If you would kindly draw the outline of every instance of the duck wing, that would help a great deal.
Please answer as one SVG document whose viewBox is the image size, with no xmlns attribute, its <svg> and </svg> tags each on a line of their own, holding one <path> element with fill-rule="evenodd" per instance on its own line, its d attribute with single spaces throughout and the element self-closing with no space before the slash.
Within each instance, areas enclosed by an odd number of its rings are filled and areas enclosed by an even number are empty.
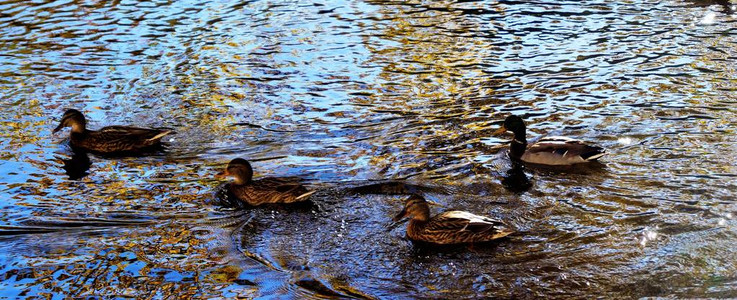
<svg viewBox="0 0 737 300">
<path fill-rule="evenodd" d="M 441 227 L 445 230 L 461 232 L 466 231 L 473 233 L 482 233 L 489 232 L 491 233 L 502 229 L 507 227 L 503 222 L 487 217 L 476 215 L 468 212 L 460 211 L 449 211 L 440 214 L 431 219 L 430 225 L 434 225 L 435 228 Z"/>
<path fill-rule="evenodd" d="M 309 192 L 301 183 L 297 182 L 297 178 L 278 178 L 270 177 L 253 181 L 249 186 L 251 195 L 255 202 L 266 203 L 286 203 L 297 202 L 302 200 L 313 193 L 315 191 Z"/>
<path fill-rule="evenodd" d="M 299 178 L 293 177 L 266 177 L 254 181 L 252 184 L 262 189 L 267 189 L 274 190 L 280 192 L 288 192 L 303 186 L 302 185 Z"/>
<path fill-rule="evenodd" d="M 606 152 L 603 148 L 591 145 L 579 140 L 566 137 L 555 136 L 553 137 L 546 137 L 539 140 L 527 148 L 526 152 L 522 155 L 521 159 L 526 162 L 548 165 L 567 165 L 592 161 L 597 159 L 606 154 Z"/>
<path fill-rule="evenodd" d="M 172 133 L 172 130 L 164 129 L 151 129 L 134 127 L 120 126 L 108 126 L 96 131 L 89 131 L 85 138 L 80 140 L 79 144 L 84 147 L 94 151 L 104 152 L 108 153 L 112 152 L 133 151 L 139 150 L 159 144 L 161 138 L 166 135 Z"/>
<path fill-rule="evenodd" d="M 500 221 L 466 212 L 460 211 L 449 211 L 440 214 L 432 218 L 426 223 L 418 223 L 411 220 L 408 229 L 408 235 L 411 239 L 441 244 L 451 244 L 481 242 L 485 242 L 504 237 L 514 232 L 513 230 Z"/>
<path fill-rule="evenodd" d="M 96 131 L 97 135 L 115 139 L 122 139 L 153 142 L 158 140 L 174 131 L 170 129 L 155 129 L 124 126 L 108 126 Z"/>
</svg>

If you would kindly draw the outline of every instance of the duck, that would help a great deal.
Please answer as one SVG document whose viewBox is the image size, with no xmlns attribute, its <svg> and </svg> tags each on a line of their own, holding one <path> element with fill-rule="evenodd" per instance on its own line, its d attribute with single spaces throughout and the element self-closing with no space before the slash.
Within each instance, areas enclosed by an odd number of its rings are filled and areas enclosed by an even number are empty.
<svg viewBox="0 0 737 300">
<path fill-rule="evenodd" d="M 477 215 L 463 211 L 446 211 L 431 218 L 428 204 L 422 196 L 415 194 L 406 199 L 404 208 L 393 220 L 397 222 L 407 217 L 411 218 L 407 227 L 407 236 L 410 240 L 435 244 L 447 245 L 469 243 L 482 243 L 505 237 L 515 232 L 509 226 L 498 220 L 492 218 Z"/>
<path fill-rule="evenodd" d="M 223 172 L 217 174 L 216 178 L 230 177 L 234 179 L 227 187 L 228 192 L 240 201 L 249 206 L 257 206 L 265 204 L 280 204 L 293 203 L 305 201 L 316 191 L 309 191 L 294 178 L 282 178 L 270 177 L 253 180 L 253 170 L 250 164 L 247 160 L 241 158 L 237 158 L 230 161 L 226 168 Z"/>
<path fill-rule="evenodd" d="M 55 133 L 66 127 L 71 127 L 71 131 L 70 144 L 73 148 L 96 153 L 109 154 L 132 153 L 143 152 L 161 145 L 161 138 L 174 132 L 169 129 L 154 129 L 125 126 L 112 126 L 104 127 L 96 131 L 87 129 L 85 116 L 79 111 L 75 109 L 68 109 L 63 115 L 59 125 L 52 131 Z"/>
<path fill-rule="evenodd" d="M 509 131 L 513 132 L 514 138 L 511 142 L 508 154 L 511 159 L 515 161 L 520 161 L 531 164 L 553 166 L 562 166 L 593 162 L 606 154 L 606 150 L 604 148 L 588 144 L 580 140 L 559 136 L 544 137 L 533 143 L 528 145 L 526 138 L 526 126 L 521 117 L 514 115 L 506 117 L 501 128 L 495 131 L 492 135 L 500 135 Z"/>
</svg>

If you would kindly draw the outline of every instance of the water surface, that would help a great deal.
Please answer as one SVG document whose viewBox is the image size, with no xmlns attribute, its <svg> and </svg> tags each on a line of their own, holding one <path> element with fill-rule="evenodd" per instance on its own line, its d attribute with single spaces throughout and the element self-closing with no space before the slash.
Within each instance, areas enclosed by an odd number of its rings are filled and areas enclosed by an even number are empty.
<svg viewBox="0 0 737 300">
<path fill-rule="evenodd" d="M 737 297 L 735 176 L 737 103 L 735 5 L 727 1 L 266 1 L 0 1 L 0 122 L 5 129 L 0 140 L 0 297 L 164 297 L 171 295 L 198 297 L 386 298 L 413 297 L 463 298 L 606 297 Z M 390 219 L 401 209 L 403 196 L 350 194 L 343 187 L 390 178 L 433 188 L 425 196 L 436 204 L 431 210 L 461 209 L 504 219 L 520 231 L 516 235 L 488 246 L 438 248 L 412 244 L 406 239 L 404 226 L 394 226 Z M 235 211 L 211 205 L 213 190 L 221 183 L 211 177 L 235 156 L 251 159 L 258 176 L 301 176 L 321 191 L 313 196 L 318 208 L 271 208 Z M 74 155 L 66 134 L 51 134 L 65 108 L 84 110 L 92 129 L 115 124 L 177 128 L 166 153 L 147 157 L 111 158 Z M 611 151 L 600 166 L 563 170 L 536 169 L 513 170 L 504 153 L 509 137 L 491 136 L 506 115 L 524 115 L 531 140 L 546 135 L 565 135 L 597 142 Z"/>
</svg>

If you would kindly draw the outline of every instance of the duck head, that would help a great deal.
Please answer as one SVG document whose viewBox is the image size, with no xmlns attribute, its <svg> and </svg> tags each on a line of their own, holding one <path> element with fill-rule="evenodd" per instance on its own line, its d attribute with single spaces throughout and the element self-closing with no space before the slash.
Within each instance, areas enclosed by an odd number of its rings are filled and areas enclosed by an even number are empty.
<svg viewBox="0 0 737 300">
<path fill-rule="evenodd" d="M 252 168 L 250 164 L 246 159 L 237 158 L 230 161 L 228 165 L 224 171 L 216 175 L 216 178 L 230 177 L 234 178 L 234 182 L 239 185 L 246 184 L 251 182 L 253 176 L 253 172 Z"/>
<path fill-rule="evenodd" d="M 408 217 L 414 220 L 421 221 L 425 221 L 429 220 L 429 207 L 427 203 L 424 198 L 418 195 L 414 194 L 406 200 L 405 205 L 403 209 L 393 220 L 396 222 Z"/>
<path fill-rule="evenodd" d="M 525 140 L 526 131 L 526 127 L 524 122 L 521 117 L 515 115 L 511 115 L 506 117 L 502 127 L 495 131 L 492 135 L 500 135 L 508 131 L 514 132 L 515 139 L 521 140 Z"/>
<path fill-rule="evenodd" d="M 72 132 L 76 133 L 80 133 L 85 131 L 86 125 L 86 121 L 84 115 L 80 111 L 73 109 L 69 109 L 63 115 L 59 125 L 53 130 L 53 134 L 57 132 L 63 128 L 68 127 L 72 127 Z"/>
</svg>

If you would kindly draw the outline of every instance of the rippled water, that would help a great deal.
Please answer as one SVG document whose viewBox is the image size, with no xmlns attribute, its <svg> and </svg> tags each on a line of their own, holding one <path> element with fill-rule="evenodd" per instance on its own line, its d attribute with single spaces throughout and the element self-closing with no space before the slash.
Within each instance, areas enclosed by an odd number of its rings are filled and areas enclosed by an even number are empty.
<svg viewBox="0 0 737 300">
<path fill-rule="evenodd" d="M 0 119 L 4 128 L 0 142 L 0 296 L 154 297 L 285 296 L 297 298 L 492 297 L 737 297 L 736 201 L 737 45 L 737 3 L 726 1 L 319 1 L 10 1 L 0 1 Z M 385 179 L 405 180 L 429 188 L 434 212 L 454 208 L 501 217 L 520 231 L 514 237 L 484 246 L 439 248 L 412 244 L 390 218 L 401 209 L 403 196 L 350 194 L 343 188 Z M 318 208 L 266 208 L 233 212 L 210 204 L 217 181 L 210 178 L 235 156 L 252 159 L 258 176 L 302 176 L 320 192 L 313 196 Z M 509 113 L 524 115 L 533 138 L 545 135 L 566 135 L 597 142 L 611 151 L 600 166 L 565 170 L 533 169 L 513 170 L 503 152 L 507 138 L 490 136 Z M 114 158 L 74 156 L 65 134 L 51 134 L 65 108 L 83 109 L 93 128 L 116 124 L 177 128 L 166 153 L 149 157 Z"/>
</svg>

